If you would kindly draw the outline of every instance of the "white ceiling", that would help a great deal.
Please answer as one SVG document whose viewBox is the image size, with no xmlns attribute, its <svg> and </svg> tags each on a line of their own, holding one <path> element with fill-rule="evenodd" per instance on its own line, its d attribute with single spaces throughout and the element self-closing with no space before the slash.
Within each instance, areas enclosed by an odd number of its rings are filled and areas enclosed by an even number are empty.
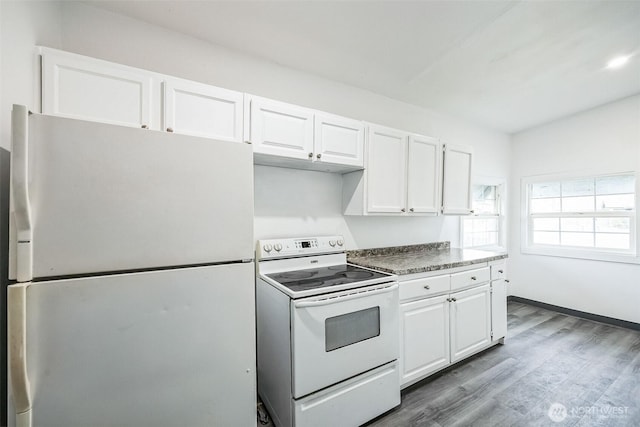
<svg viewBox="0 0 640 427">
<path fill-rule="evenodd" d="M 640 1 L 495 1 L 475 0 L 471 1 L 282 1 L 98 1 L 91 4 L 270 60 L 291 67 L 465 119 L 490 128 L 512 133 L 640 92 Z M 604 69 L 608 60 L 620 54 L 636 54 L 624 68 L 616 70 Z"/>
</svg>

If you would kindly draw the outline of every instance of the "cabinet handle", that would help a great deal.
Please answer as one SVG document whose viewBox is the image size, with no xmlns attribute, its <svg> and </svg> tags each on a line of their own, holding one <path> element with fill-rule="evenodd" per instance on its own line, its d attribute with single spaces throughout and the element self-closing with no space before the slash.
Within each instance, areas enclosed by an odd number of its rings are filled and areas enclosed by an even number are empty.
<svg viewBox="0 0 640 427">
<path fill-rule="evenodd" d="M 321 159 L 321 154 L 319 154 L 321 153 L 317 154 L 316 158 L 317 156 L 317 159 Z"/>
<path fill-rule="evenodd" d="M 170 128 L 170 127 L 166 129 L 167 132 L 172 133 L 174 132 L 173 128 Z"/>
<path fill-rule="evenodd" d="M 406 212 L 406 210 L 407 209 L 403 208 L 402 207 L 401 212 Z"/>
<path fill-rule="evenodd" d="M 311 153 L 308 153 L 308 157 L 310 160 L 313 156 L 313 153 L 309 152 Z"/>
<path fill-rule="evenodd" d="M 471 279 L 471 280 L 475 280 L 473 281 L 477 280 L 476 276 L 472 276 Z"/>
<path fill-rule="evenodd" d="M 452 299 L 451 298 L 447 298 L 446 301 L 451 302 L 452 302 Z"/>
<path fill-rule="evenodd" d="M 508 284 L 509 283 L 511 282 L 507 279 L 504 279 L 504 282 Z"/>
<path fill-rule="evenodd" d="M 472 214 L 476 211 L 473 210 L 468 211 Z"/>
<path fill-rule="evenodd" d="M 409 208 L 410 212 L 414 212 L 414 208 L 410 208 L 410 210 Z"/>
<path fill-rule="evenodd" d="M 429 285 L 425 285 L 424 288 L 424 289 L 429 290 L 430 288 L 430 286 Z"/>
<path fill-rule="evenodd" d="M 143 129 L 148 129 L 148 125 L 144 124 L 142 124 L 141 127 Z"/>
<path fill-rule="evenodd" d="M 453 301 L 451 302 L 455 302 L 458 300 L 455 298 L 450 299 Z"/>
<path fill-rule="evenodd" d="M 504 271 L 502 270 L 498 270 L 498 271 L 501 275 Z"/>
</svg>

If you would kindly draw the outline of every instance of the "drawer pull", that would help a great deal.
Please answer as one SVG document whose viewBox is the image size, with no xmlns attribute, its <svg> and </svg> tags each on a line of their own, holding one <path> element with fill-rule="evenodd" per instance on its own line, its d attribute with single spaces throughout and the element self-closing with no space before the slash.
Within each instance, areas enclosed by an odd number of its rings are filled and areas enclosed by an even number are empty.
<svg viewBox="0 0 640 427">
<path fill-rule="evenodd" d="M 453 302 L 456 302 L 458 300 L 455 298 L 451 298 L 452 303 Z"/>
<path fill-rule="evenodd" d="M 429 290 L 430 288 L 430 286 L 429 285 L 425 285 L 424 288 L 424 289 Z"/>
<path fill-rule="evenodd" d="M 498 270 L 498 274 L 499 273 L 501 274 L 505 272 L 501 269 L 502 270 Z"/>
<path fill-rule="evenodd" d="M 475 280 L 473 281 L 477 280 L 476 276 L 472 276 L 471 279 L 471 280 Z"/>
<path fill-rule="evenodd" d="M 509 283 L 511 282 L 507 279 L 504 279 L 504 282 L 508 284 Z"/>
</svg>

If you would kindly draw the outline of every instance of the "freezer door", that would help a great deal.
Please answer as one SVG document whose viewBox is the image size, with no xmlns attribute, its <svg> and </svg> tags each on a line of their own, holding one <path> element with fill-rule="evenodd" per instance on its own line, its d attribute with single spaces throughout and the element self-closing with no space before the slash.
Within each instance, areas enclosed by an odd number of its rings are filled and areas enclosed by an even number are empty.
<svg viewBox="0 0 640 427">
<path fill-rule="evenodd" d="M 27 167 L 15 169 L 27 177 L 14 176 L 14 185 L 28 181 L 28 189 L 12 188 L 15 199 L 28 197 L 27 208 L 13 212 L 13 224 L 30 224 L 31 233 L 23 233 L 14 238 L 23 242 L 31 238 L 33 278 L 221 262 L 253 258 L 253 169 L 251 145 L 57 117 L 32 114 L 29 118 L 27 141 L 13 140 L 14 148 L 27 143 L 27 149 L 15 151 L 28 157 Z M 22 221 L 19 216 L 31 212 L 31 221 Z M 10 249 L 19 256 L 18 243 L 14 241 Z M 21 163 L 14 157 L 14 165 Z"/>
<path fill-rule="evenodd" d="M 33 283 L 26 288 L 26 369 L 31 391 L 33 426 L 255 426 L 256 383 L 255 360 L 254 274 L 252 262 L 225 265 Z M 19 326 L 19 319 L 12 318 L 12 326 Z M 10 407 L 10 417 L 14 421 L 15 411 Z M 13 395 L 25 395 L 15 389 Z"/>
</svg>

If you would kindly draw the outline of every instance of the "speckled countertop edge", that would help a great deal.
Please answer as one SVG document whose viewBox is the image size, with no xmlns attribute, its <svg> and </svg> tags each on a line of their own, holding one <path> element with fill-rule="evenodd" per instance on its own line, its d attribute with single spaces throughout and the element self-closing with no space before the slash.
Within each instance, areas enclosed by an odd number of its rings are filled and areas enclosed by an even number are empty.
<svg viewBox="0 0 640 427">
<path fill-rule="evenodd" d="M 347 259 L 349 263 L 398 275 L 403 275 L 448 269 L 508 258 L 507 252 L 497 252 L 478 250 L 450 248 L 450 242 L 436 242 L 427 244 L 356 250 L 347 252 Z"/>
</svg>

